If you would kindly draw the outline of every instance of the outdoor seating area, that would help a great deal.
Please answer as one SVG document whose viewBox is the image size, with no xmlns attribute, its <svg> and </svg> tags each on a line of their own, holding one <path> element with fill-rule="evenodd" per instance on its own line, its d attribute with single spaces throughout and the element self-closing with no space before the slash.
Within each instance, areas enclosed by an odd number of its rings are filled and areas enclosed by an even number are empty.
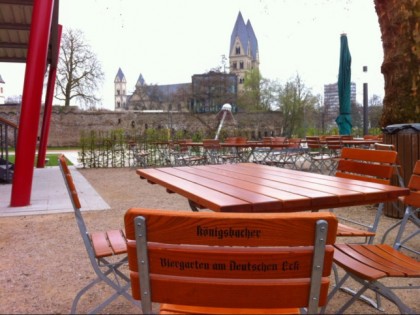
<svg viewBox="0 0 420 315">
<path fill-rule="evenodd" d="M 172 180 L 180 177 L 183 166 L 156 168 L 138 168 L 136 173 L 146 180 L 139 192 L 150 186 L 150 191 L 159 191 L 160 203 L 164 208 L 148 206 L 145 196 L 139 196 L 139 201 L 124 203 L 143 206 L 127 211 L 128 207 L 120 210 L 121 221 L 125 213 L 125 228 L 118 224 L 104 229 L 100 222 L 99 232 L 87 227 L 94 217 L 101 222 L 113 214 L 106 212 L 95 214 L 86 223 L 78 199 L 79 193 L 64 159 L 60 159 L 63 174 L 74 209 L 73 221 L 67 224 L 78 226 L 77 236 L 85 249 L 77 259 L 89 261 L 90 271 L 84 277 L 72 282 L 76 289 L 68 306 L 70 312 L 116 312 L 122 307 L 130 312 L 166 312 L 233 313 L 238 306 L 241 312 L 256 313 L 260 311 L 271 313 L 282 311 L 288 313 L 303 311 L 332 313 L 353 312 L 355 308 L 364 313 L 375 313 L 379 310 L 407 313 L 418 310 L 417 305 L 405 301 L 407 296 L 398 292 L 416 292 L 420 275 L 418 256 L 418 236 L 420 229 L 416 215 L 419 211 L 418 194 L 419 161 L 416 165 L 408 188 L 391 186 L 357 179 L 305 171 L 255 163 L 239 163 L 204 164 L 187 167 L 192 173 L 184 178 L 192 180 L 199 174 L 203 179 L 196 178 L 197 189 L 190 182 L 184 192 L 175 188 L 183 185 L 181 180 Z M 367 244 L 354 244 L 351 237 L 339 235 L 341 215 L 345 213 L 354 218 L 375 219 L 375 207 L 365 213 L 350 209 L 343 211 L 343 206 L 364 205 L 369 200 L 375 203 L 395 200 L 399 194 L 408 208 L 403 219 L 380 219 L 376 231 L 377 237 Z M 303 282 L 301 288 L 294 287 L 294 294 L 290 293 L 296 266 L 299 266 L 299 279 L 303 279 L 303 273 L 314 269 L 302 260 L 311 258 L 317 246 L 308 244 L 305 252 L 282 251 L 281 246 L 292 246 L 297 240 L 301 246 L 307 235 L 313 243 L 317 220 L 328 218 L 328 231 L 333 234 L 330 245 L 334 247 L 334 257 L 329 246 L 325 254 L 321 283 L 314 278 Z M 190 262 L 192 256 L 195 266 L 229 266 L 232 259 L 241 266 L 264 263 L 274 268 L 275 261 L 294 261 L 280 279 L 269 279 L 271 272 L 263 271 L 264 280 L 255 280 L 262 275 L 242 272 L 244 279 L 229 274 L 238 272 L 229 268 L 221 270 L 191 267 L 181 270 L 179 262 Z M 239 237 L 239 244 L 234 239 L 216 237 L 225 229 L 239 231 L 245 227 L 249 230 L 275 234 L 262 238 Z M 149 254 L 150 292 L 140 288 L 139 279 L 141 270 L 137 259 L 145 250 Z M 343 173 L 351 152 L 375 154 L 373 149 L 342 148 L 342 165 L 338 161 L 338 167 Z M 254 168 L 265 177 L 264 191 L 258 198 L 251 185 L 261 192 L 261 178 L 251 184 L 250 171 Z M 216 193 L 216 189 L 256 205 L 253 211 L 245 204 L 234 206 L 238 202 Z M 396 174 L 396 152 L 392 150 L 381 150 L 380 154 L 393 157 L 391 173 Z M 158 190 L 163 184 L 156 173 L 166 169 L 169 188 Z M 200 286 L 203 297 L 191 293 L 197 288 L 196 275 L 205 280 Z M 281 193 L 283 202 L 274 201 L 274 189 L 285 190 L 288 186 L 290 191 Z M 211 205 L 217 202 L 234 213 L 219 212 Z M 241 185 L 232 190 L 226 186 L 236 178 Z M 195 200 L 197 212 L 187 211 L 190 200 Z M 133 233 L 138 226 L 147 227 L 147 233 Z M 198 226 L 206 228 L 202 238 L 196 234 Z M 140 226 L 133 221 L 139 216 L 147 219 Z M 233 244 L 245 245 L 245 249 L 231 251 Z M 291 195 L 296 192 L 308 195 L 300 200 Z M 113 257 L 98 252 L 98 246 L 106 249 Z M 184 199 L 183 206 L 177 206 L 171 200 Z M 246 294 L 238 296 L 237 291 L 253 292 L 252 298 Z M 304 219 L 312 223 L 306 227 L 297 223 Z M 227 290 L 226 298 L 220 300 L 220 290 Z M 389 285 L 389 277 L 399 280 L 395 285 Z M 388 234 L 385 245 L 381 245 L 381 236 Z M 194 198 L 193 193 L 204 197 L 208 202 Z M 337 204 L 333 213 L 329 212 L 329 204 Z M 355 293 L 359 281 L 363 290 Z M 214 168 L 211 177 L 205 168 Z M 75 257 L 69 257 L 70 261 L 74 269 Z M 169 299 L 168 292 L 179 293 Z M 283 300 L 277 296 L 297 297 Z M 388 232 L 388 228 L 397 223 L 397 227 Z M 160 265 L 163 256 L 168 265 Z M 104 183 L 102 194 L 109 190 Z M 374 260 L 370 252 L 381 257 Z M 340 195 L 339 200 L 327 195 Z M 353 253 L 365 257 L 358 260 Z M 277 269 L 284 269 L 286 265 L 277 265 Z M 368 293 L 377 291 L 380 297 Z M 321 291 L 312 285 L 320 284 Z M 148 239 L 136 238 L 144 234 Z M 219 282 L 225 275 L 228 280 Z M 86 169 L 83 173 L 88 175 L 90 170 Z M 346 193 L 343 187 L 351 187 Z M 321 224 L 323 234 L 327 231 Z M 116 236 L 118 245 L 113 245 Z M 298 255 L 293 258 L 283 255 Z M 154 181 L 160 185 L 149 185 Z M 109 297 L 104 299 L 106 290 Z"/>
<path fill-rule="evenodd" d="M 130 142 L 129 146 L 128 155 L 125 159 L 133 168 L 139 168 L 170 166 L 169 167 L 249 162 L 261 164 L 333 175 L 335 171 L 342 147 L 355 147 L 367 149 L 375 149 L 375 144 L 382 144 L 382 139 L 378 136 L 374 136 L 359 138 L 351 136 L 322 135 L 320 136 L 308 136 L 304 138 L 288 137 L 264 137 L 260 140 L 250 140 L 245 137 L 228 137 L 222 141 L 217 139 L 204 139 L 196 142 L 191 139 L 181 139 L 170 141 L 156 141 L 136 143 Z M 93 165 L 100 165 L 110 163 L 97 161 Z M 93 155 L 101 156 L 99 152 Z"/>
<path fill-rule="evenodd" d="M 344 145 L 340 149 L 333 178 L 328 171 L 320 178 L 320 168 L 316 171 L 303 172 L 291 170 L 276 171 L 273 165 L 267 164 L 257 168 L 255 163 L 239 163 L 234 166 L 223 166 L 211 165 L 195 169 L 190 169 L 184 174 L 180 168 L 174 172 L 164 169 L 136 170 L 140 177 L 152 183 L 157 183 L 171 192 L 179 194 L 189 199 L 191 210 L 196 211 L 207 208 L 216 212 L 232 212 L 238 215 L 238 212 L 282 212 L 325 209 L 328 201 L 325 196 L 315 196 L 315 191 L 320 192 L 321 188 L 314 185 L 322 182 L 326 192 L 340 196 L 339 201 L 332 202 L 338 207 L 358 205 L 355 194 L 357 185 L 366 185 L 361 189 L 363 201 L 358 204 L 379 204 L 370 224 L 363 215 L 360 223 L 347 217 L 350 227 L 339 223 L 336 236 L 341 238 L 336 241 L 334 259 L 334 272 L 335 280 L 329 299 L 333 298 L 337 291 L 341 289 L 353 296 L 337 313 L 342 313 L 358 299 L 369 302 L 375 309 L 382 309 L 382 297 L 395 304 L 401 313 L 412 313 L 412 308 L 403 302 L 392 290 L 397 289 L 415 290 L 420 288 L 410 281 L 420 277 L 420 264 L 417 259 L 398 250 L 398 235 L 402 234 L 405 228 L 404 224 L 409 220 L 414 224 L 414 229 L 403 241 L 412 240 L 420 231 L 417 215 L 419 205 L 417 201 L 418 189 L 417 181 L 418 165 L 415 169 L 409 187 L 411 191 L 409 196 L 400 196 L 405 200 L 411 200 L 402 220 L 397 224 L 400 228 L 393 246 L 373 241 L 382 216 L 384 203 L 396 201 L 394 193 L 378 196 L 378 187 L 399 187 L 390 185 L 392 176 L 397 176 L 401 167 L 395 150 L 369 144 L 369 148 L 357 148 L 352 141 L 350 147 Z M 272 189 L 286 190 L 289 194 L 295 192 L 285 187 L 293 187 L 302 194 L 313 200 L 312 204 L 306 206 L 301 203 L 288 203 L 284 198 L 279 205 L 276 200 L 260 199 L 252 194 L 261 194 L 259 186 L 255 186 L 255 193 L 251 185 L 251 175 L 256 178 L 255 183 L 268 180 L 282 183 L 279 184 L 264 183 Z M 393 286 L 383 284 L 380 280 L 387 277 L 407 278 L 409 285 Z M 363 287 L 356 293 L 343 286 L 350 277 L 360 283 Z M 373 290 L 377 294 L 376 299 L 366 298 L 363 294 L 367 289 Z M 359 244 L 351 239 L 358 236 L 366 238 L 365 244 Z M 338 265 L 347 272 L 340 279 L 337 269 Z M 306 192 L 308 186 L 304 185 L 308 181 L 314 190 Z M 241 200 L 230 200 L 224 195 L 234 196 Z M 297 202 L 297 196 L 288 196 L 293 202 Z M 357 224 L 364 226 L 365 230 L 356 229 Z M 267 191 L 263 195 L 269 198 L 271 192 Z M 280 194 L 272 192 L 271 198 Z M 337 181 L 328 184 L 334 177 Z M 250 183 L 240 185 L 245 180 Z M 238 190 L 246 188 L 246 193 Z M 349 188 L 348 195 L 343 191 Z M 349 197 L 352 201 L 344 201 Z M 288 143 L 285 138 L 283 144 Z M 282 186 L 287 183 L 291 186 Z M 362 147 L 366 145 L 365 140 Z M 403 185 L 400 189 L 405 189 Z"/>
<path fill-rule="evenodd" d="M 0 76 L 0 141 L 1 293 L 0 314 L 420 314 L 420 131 L 417 88 L 419 84 L 416 44 L 418 24 L 412 23 L 418 12 L 418 1 L 375 1 L 364 8 L 355 2 L 300 4 L 296 1 L 270 2 L 224 2 L 223 10 L 213 2 L 190 2 L 186 11 L 180 2 L 123 2 L 39 0 L 0 0 L 0 63 L 17 63 L 25 67 L 3 67 Z M 233 10 L 239 10 L 226 55 L 218 45 L 224 22 Z M 323 49 L 307 58 L 300 58 L 295 43 L 307 45 L 313 37 Z M 339 65 L 334 62 L 331 37 L 340 30 Z M 141 72 L 133 88 L 127 88 L 138 60 L 141 49 Z M 352 66 L 352 55 L 357 66 L 364 59 L 364 76 Z M 368 11 L 374 12 L 376 32 L 370 27 Z M 189 46 L 206 47 L 209 42 L 210 33 L 212 49 L 192 51 Z M 112 84 L 109 65 L 119 68 Z M 346 34 L 351 34 L 354 49 L 351 55 Z M 256 38 L 251 18 L 263 36 Z M 249 10 L 254 16 L 245 21 L 241 15 Z M 354 17 L 364 21 L 362 28 L 356 27 Z M 296 79 L 285 77 L 296 67 Z M 215 29 L 214 14 L 218 15 L 220 29 Z M 128 81 L 120 68 L 129 68 Z M 334 70 L 338 70 L 337 80 L 330 82 Z M 219 61 L 216 65 L 213 53 L 218 50 Z M 308 84 L 298 73 L 308 75 Z M 367 34 L 372 45 L 365 47 Z M 135 46 L 141 38 L 142 49 Z"/>
</svg>

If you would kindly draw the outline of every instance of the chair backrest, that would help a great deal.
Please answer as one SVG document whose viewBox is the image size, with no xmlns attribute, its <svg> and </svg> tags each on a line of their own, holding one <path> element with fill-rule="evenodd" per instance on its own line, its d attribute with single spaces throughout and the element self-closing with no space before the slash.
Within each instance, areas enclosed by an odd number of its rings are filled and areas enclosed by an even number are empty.
<svg viewBox="0 0 420 315">
<path fill-rule="evenodd" d="M 279 143 L 281 144 L 286 142 L 287 141 L 287 137 L 273 137 L 272 142 L 273 143 Z"/>
<path fill-rule="evenodd" d="M 246 141 L 249 140 L 245 137 L 236 137 L 235 139 L 235 143 L 243 144 L 248 142 Z"/>
<path fill-rule="evenodd" d="M 192 139 L 180 139 L 182 140 L 178 140 L 179 151 L 182 152 L 187 152 L 189 151 L 189 147 L 188 144 L 191 143 L 192 143 Z"/>
<path fill-rule="evenodd" d="M 96 266 L 95 259 L 95 251 L 92 246 L 92 242 L 88 231 L 87 226 L 84 220 L 80 209 L 81 205 L 75 185 L 64 155 L 61 155 L 58 159 L 60 168 L 72 203 L 77 224 L 86 249 L 88 253 L 89 258 L 91 261 L 92 266 Z"/>
<path fill-rule="evenodd" d="M 236 137 L 227 137 L 224 142 L 227 143 L 236 143 Z"/>
<path fill-rule="evenodd" d="M 343 146 L 340 136 L 326 136 L 325 139 L 327 148 L 331 150 L 340 150 Z"/>
<path fill-rule="evenodd" d="M 81 207 L 80 200 L 79 200 L 75 185 L 71 174 L 67 164 L 66 159 L 64 155 L 60 155 L 58 159 L 61 172 L 63 176 L 72 204 L 74 209 L 80 209 Z"/>
<path fill-rule="evenodd" d="M 383 184 L 390 184 L 392 176 L 397 160 L 397 151 L 374 150 L 354 148 L 348 148 L 344 147 L 341 152 L 341 156 L 337 166 L 335 176 L 372 182 Z"/>
<path fill-rule="evenodd" d="M 206 149 L 219 149 L 221 148 L 220 141 L 217 139 L 203 139 L 203 148 Z"/>
<path fill-rule="evenodd" d="M 408 185 L 409 190 L 410 188 L 410 195 L 404 197 L 404 203 L 411 206 L 416 208 L 420 208 L 420 160 L 418 160 L 415 165 L 411 176 Z"/>
<path fill-rule="evenodd" d="M 352 135 L 342 135 L 340 136 L 341 140 L 353 140 L 354 138 L 354 136 Z"/>
<path fill-rule="evenodd" d="M 176 304 L 203 307 L 244 308 L 275 308 L 308 307 L 308 313 L 317 312 L 317 307 L 326 304 L 337 225 L 336 217 L 330 213 L 225 213 L 157 210 L 133 208 L 125 213 L 125 226 L 128 243 L 128 255 L 133 298 L 142 300 L 143 313 L 151 313 L 151 302 Z"/>
<path fill-rule="evenodd" d="M 300 148 L 301 144 L 301 138 L 291 138 L 287 139 L 288 148 L 297 149 L 295 148 Z"/>
<path fill-rule="evenodd" d="M 318 136 L 307 136 L 306 139 L 307 147 L 310 149 L 320 149 L 322 146 L 320 141 L 320 137 Z"/>
<path fill-rule="evenodd" d="M 265 144 L 271 144 L 273 140 L 273 137 L 263 137 L 262 142 Z"/>
<path fill-rule="evenodd" d="M 399 184 L 401 187 L 405 187 L 404 178 L 403 180 L 404 176 L 403 169 L 398 156 L 397 154 L 396 166 L 395 167 L 395 172 L 398 178 Z M 374 149 L 377 150 L 387 150 L 396 151 L 394 144 L 375 143 L 374 145 Z"/>
<path fill-rule="evenodd" d="M 379 136 L 377 135 L 364 135 L 363 138 L 365 140 L 378 140 L 379 138 Z"/>
</svg>

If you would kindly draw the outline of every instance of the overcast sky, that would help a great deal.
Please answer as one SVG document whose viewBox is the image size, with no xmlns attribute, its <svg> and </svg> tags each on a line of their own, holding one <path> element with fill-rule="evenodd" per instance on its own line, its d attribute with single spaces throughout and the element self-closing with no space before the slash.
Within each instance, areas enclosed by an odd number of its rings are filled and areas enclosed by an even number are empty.
<svg viewBox="0 0 420 315">
<path fill-rule="evenodd" d="M 240 10 L 245 21 L 250 20 L 259 43 L 260 71 L 263 77 L 285 83 L 299 74 L 305 84 L 315 94 L 323 94 L 323 85 L 337 82 L 341 33 L 346 33 L 352 58 L 352 81 L 357 83 L 357 99 L 361 104 L 363 82 L 369 83 L 369 97 L 374 94 L 384 97 L 384 81 L 380 69 L 383 59 L 383 52 L 378 20 L 372 0 L 185 0 L 60 0 L 60 23 L 65 28 L 81 29 L 92 49 L 96 53 L 105 73 L 105 82 L 100 93 L 102 97 L 102 108 L 114 109 L 114 78 L 120 66 L 127 78 L 127 89 L 131 93 L 141 72 L 147 84 L 170 84 L 191 82 L 192 75 L 204 73 L 221 65 L 222 55 L 228 57 L 231 32 Z M 6 83 L 5 97 L 22 94 L 25 65 L 0 62 L 0 73 Z M 368 65 L 368 73 L 364 74 L 361 68 Z"/>
</svg>

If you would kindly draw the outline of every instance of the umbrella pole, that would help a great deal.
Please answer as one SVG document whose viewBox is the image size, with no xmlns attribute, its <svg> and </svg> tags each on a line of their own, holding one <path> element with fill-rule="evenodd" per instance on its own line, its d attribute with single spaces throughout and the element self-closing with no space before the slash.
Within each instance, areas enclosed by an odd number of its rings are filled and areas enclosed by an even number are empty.
<svg viewBox="0 0 420 315">
<path fill-rule="evenodd" d="M 215 140 L 217 140 L 219 136 L 219 134 L 223 125 L 227 112 L 225 111 L 224 110 L 222 118 L 217 131 L 216 133 Z"/>
</svg>

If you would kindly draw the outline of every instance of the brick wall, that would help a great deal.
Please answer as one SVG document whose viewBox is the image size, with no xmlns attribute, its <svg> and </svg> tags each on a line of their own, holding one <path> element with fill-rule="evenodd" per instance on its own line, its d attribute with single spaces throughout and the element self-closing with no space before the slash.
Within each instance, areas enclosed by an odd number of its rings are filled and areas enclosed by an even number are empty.
<svg viewBox="0 0 420 315">
<path fill-rule="evenodd" d="M 207 131 L 213 135 L 217 132 L 218 121 L 215 114 L 203 114 L 195 115 L 188 113 L 155 113 L 133 112 L 93 111 L 81 111 L 76 107 L 65 108 L 60 106 L 54 106 L 51 119 L 50 130 L 48 142 L 48 146 L 78 146 L 80 138 L 81 131 L 88 131 L 92 130 L 101 131 L 106 131 L 118 129 L 125 129 L 128 133 L 143 134 L 146 128 L 167 128 L 171 126 L 175 130 L 186 130 L 190 132 L 200 131 L 204 132 Z M 229 121 L 225 122 L 224 126 L 222 130 L 230 135 L 234 135 L 239 130 L 250 138 L 260 138 L 264 136 L 276 135 L 280 135 L 281 129 L 281 114 L 278 112 L 266 112 L 264 113 L 238 113 L 234 114 L 236 125 Z M 0 116 L 18 124 L 20 108 L 19 106 L 0 106 Z M 40 121 L 40 127 L 43 115 L 41 112 Z"/>
</svg>

